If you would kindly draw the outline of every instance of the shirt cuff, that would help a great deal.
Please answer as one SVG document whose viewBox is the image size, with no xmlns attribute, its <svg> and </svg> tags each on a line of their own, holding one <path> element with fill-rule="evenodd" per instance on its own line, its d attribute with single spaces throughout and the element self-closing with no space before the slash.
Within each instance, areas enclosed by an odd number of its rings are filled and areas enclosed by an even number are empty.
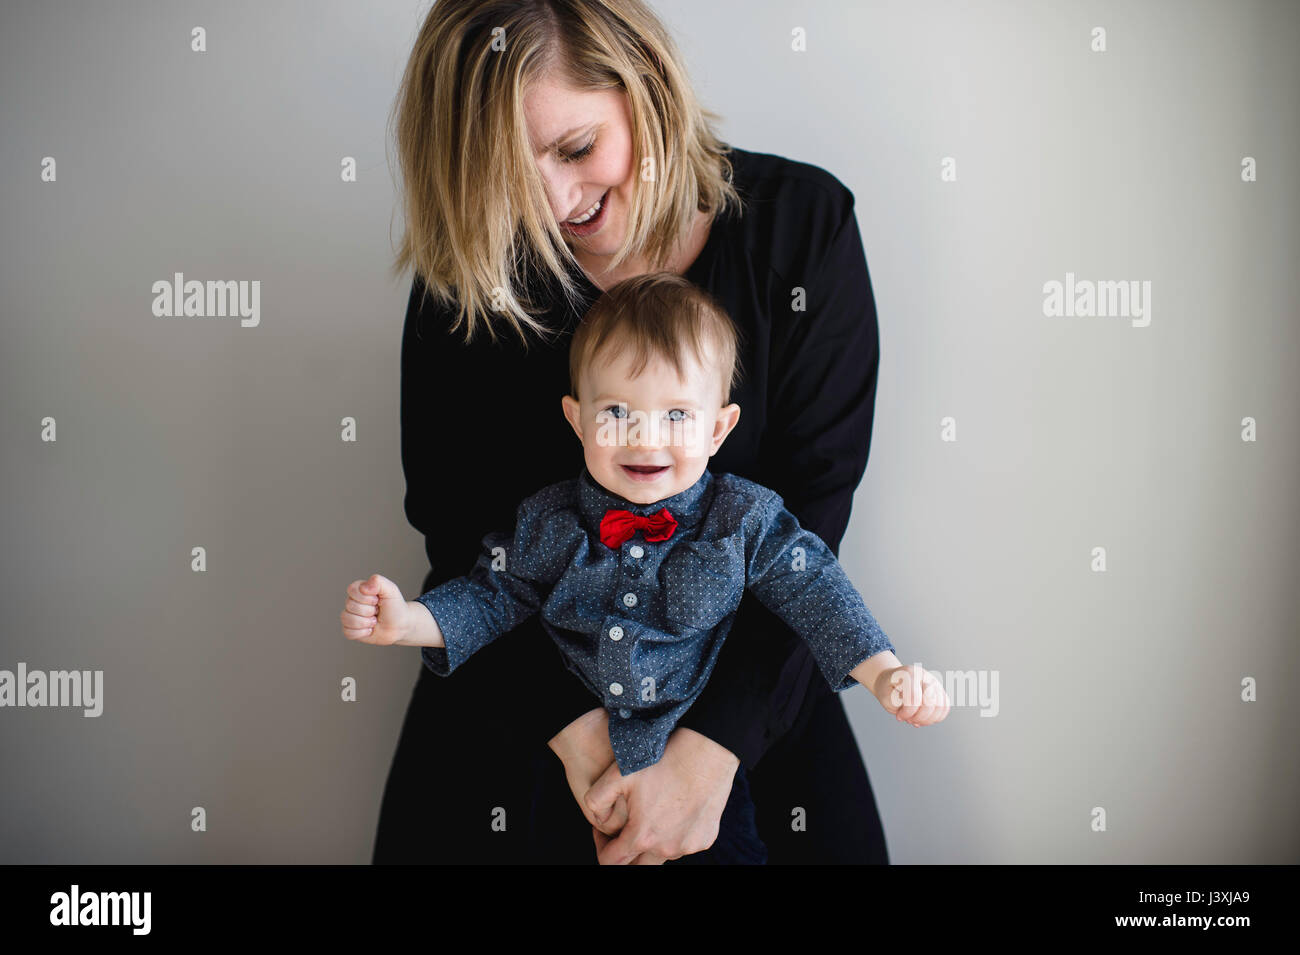
<svg viewBox="0 0 1300 955">
<path fill-rule="evenodd" d="M 884 651 L 896 652 L 895 648 L 881 630 L 877 627 L 867 634 L 865 639 L 849 643 L 846 650 L 836 654 L 829 661 L 823 661 L 818 657 L 818 664 L 831 688 L 838 693 L 858 685 L 858 681 L 852 676 L 852 671 L 869 658 Z"/>
<path fill-rule="evenodd" d="M 445 647 L 422 647 L 421 659 L 437 675 L 446 677 L 459 667 L 477 648 L 460 630 L 456 622 L 467 618 L 465 611 L 464 580 L 454 578 L 415 598 L 428 609 L 436 622 L 444 640 Z"/>
<path fill-rule="evenodd" d="M 422 662 L 435 674 L 444 677 L 449 676 L 451 669 L 448 664 L 447 654 L 445 648 L 435 647 L 422 647 L 421 652 Z"/>
</svg>

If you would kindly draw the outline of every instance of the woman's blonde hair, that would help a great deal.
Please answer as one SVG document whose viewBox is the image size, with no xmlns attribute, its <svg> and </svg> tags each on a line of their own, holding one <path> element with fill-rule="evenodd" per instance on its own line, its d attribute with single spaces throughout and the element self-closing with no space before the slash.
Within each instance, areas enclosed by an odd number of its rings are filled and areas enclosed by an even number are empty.
<svg viewBox="0 0 1300 955">
<path fill-rule="evenodd" d="M 709 121 L 721 118 L 697 104 L 671 35 L 641 0 L 437 0 L 424 22 L 409 59 L 396 101 L 398 151 L 406 228 L 392 271 L 395 277 L 412 267 L 426 288 L 448 307 L 459 307 L 451 331 L 466 323 L 466 342 L 484 325 L 495 342 L 494 312 L 528 344 L 526 328 L 542 336 L 554 332 L 532 315 L 541 310 L 522 293 L 535 269 L 552 278 L 572 304 L 580 294 L 569 267 L 578 265 L 553 217 L 529 139 L 523 101 L 529 85 L 551 73 L 576 90 L 622 89 L 628 95 L 633 151 L 640 173 L 630 209 L 628 233 L 610 265 L 615 268 L 630 256 L 644 256 L 655 270 L 667 261 L 700 212 L 719 214 L 732 207 L 742 211 L 725 145 L 713 132 Z"/>
</svg>

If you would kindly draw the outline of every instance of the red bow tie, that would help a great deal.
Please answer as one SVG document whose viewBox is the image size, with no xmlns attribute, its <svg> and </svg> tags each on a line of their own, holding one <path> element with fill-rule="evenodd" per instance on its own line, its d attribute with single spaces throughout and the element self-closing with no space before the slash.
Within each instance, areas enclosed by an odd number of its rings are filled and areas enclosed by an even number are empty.
<svg viewBox="0 0 1300 955">
<path fill-rule="evenodd" d="M 645 531 L 644 537 L 647 542 L 665 540 L 671 537 L 677 523 L 666 507 L 653 514 L 646 516 L 641 516 L 624 509 L 608 509 L 601 521 L 600 532 L 602 542 L 612 548 L 616 548 L 632 537 L 637 529 Z"/>
</svg>

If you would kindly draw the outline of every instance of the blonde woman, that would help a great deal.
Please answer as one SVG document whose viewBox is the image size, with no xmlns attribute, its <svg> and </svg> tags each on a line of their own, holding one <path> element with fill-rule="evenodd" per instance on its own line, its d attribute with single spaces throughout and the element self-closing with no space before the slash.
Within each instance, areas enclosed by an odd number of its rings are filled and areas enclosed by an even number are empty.
<svg viewBox="0 0 1300 955">
<path fill-rule="evenodd" d="M 739 325 L 743 379 L 732 398 L 746 411 L 709 468 L 746 477 L 777 490 L 800 522 L 837 552 L 868 457 L 879 356 L 875 305 L 850 193 L 834 176 L 812 165 L 728 146 L 716 138 L 666 28 L 640 0 L 436 0 L 415 43 L 398 96 L 396 136 L 407 225 L 394 270 L 415 272 L 402 346 L 401 429 L 407 517 L 424 538 L 431 567 L 420 592 L 468 571 L 486 532 L 512 528 L 517 502 L 580 471 L 584 457 L 559 404 L 568 387 L 568 345 L 574 325 L 602 290 L 627 277 L 663 269 L 683 275 L 717 297 Z M 609 714 L 566 667 L 536 616 L 463 664 L 454 680 L 441 680 L 422 665 L 384 792 L 374 862 L 572 862 L 579 863 L 888 862 L 869 779 L 839 699 L 819 678 L 806 645 L 753 597 L 746 595 L 703 696 L 679 723 L 660 762 L 628 777 L 620 776 L 608 743 Z M 752 856 L 717 840 L 723 813 L 753 811 L 766 853 Z"/>
</svg>

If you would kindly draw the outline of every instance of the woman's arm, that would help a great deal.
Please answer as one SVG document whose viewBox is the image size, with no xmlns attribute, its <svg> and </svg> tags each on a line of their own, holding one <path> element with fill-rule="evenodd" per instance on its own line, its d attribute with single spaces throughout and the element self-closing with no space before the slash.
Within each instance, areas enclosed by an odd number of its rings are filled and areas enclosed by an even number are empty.
<svg viewBox="0 0 1300 955">
<path fill-rule="evenodd" d="M 404 510 L 410 524 L 423 535 L 430 568 L 422 582 L 421 593 L 471 570 L 484 534 L 500 527 L 520 501 L 540 488 L 523 484 L 529 479 L 509 457 L 511 442 L 492 444 L 491 428 L 522 408 L 544 415 L 549 408 L 564 429 L 557 395 L 553 405 L 542 401 L 543 395 L 521 393 L 529 388 L 500 370 L 510 352 L 484 345 L 485 331 L 470 346 L 464 343 L 463 330 L 447 334 L 455 313 L 431 296 L 422 302 L 424 287 L 418 275 L 413 280 L 402 339 L 400 369 L 400 433 L 402 465 L 406 481 Z M 537 697 L 520 729 L 542 745 L 600 702 L 565 665 L 557 647 L 554 651 L 555 666 L 544 675 L 548 692 Z M 516 423 L 528 433 L 539 430 L 529 422 Z M 490 387 L 501 379 L 509 384 Z M 544 639 L 536 622 L 531 626 Z M 426 666 L 432 661 L 421 651 Z"/>
</svg>

